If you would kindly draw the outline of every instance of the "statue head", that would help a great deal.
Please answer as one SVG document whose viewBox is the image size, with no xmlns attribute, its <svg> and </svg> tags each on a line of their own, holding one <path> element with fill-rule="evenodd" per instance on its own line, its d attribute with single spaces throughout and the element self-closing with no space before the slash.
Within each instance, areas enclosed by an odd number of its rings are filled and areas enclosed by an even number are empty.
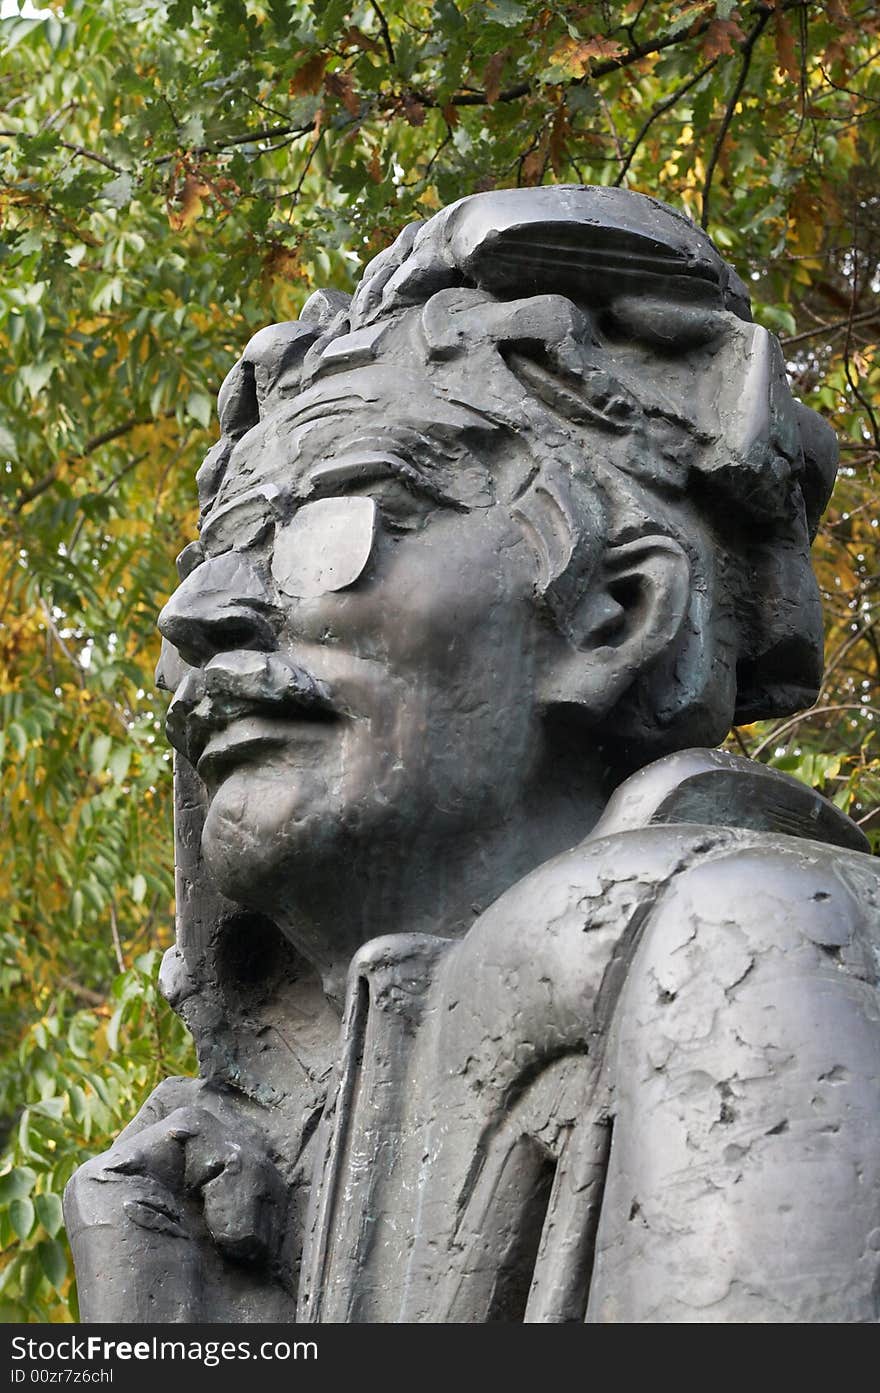
<svg viewBox="0 0 880 1393">
<path fill-rule="evenodd" d="M 813 701 L 821 674 L 821 616 L 808 548 L 833 480 L 837 449 L 828 427 L 791 397 L 777 340 L 752 322 L 745 287 L 702 232 L 673 209 L 627 190 L 560 186 L 475 195 L 408 229 L 368 267 L 353 297 L 318 291 L 296 321 L 257 333 L 223 384 L 218 401 L 222 437 L 200 469 L 201 537 L 178 558 L 182 583 L 160 617 L 160 629 L 184 661 L 169 714 L 169 736 L 207 785 L 206 861 L 226 894 L 274 913 L 294 883 L 376 885 L 371 934 L 390 928 L 389 865 L 439 898 L 471 862 L 508 861 L 487 880 L 487 893 L 584 835 L 619 778 L 670 750 L 719 743 L 732 723 L 791 712 Z"/>
</svg>

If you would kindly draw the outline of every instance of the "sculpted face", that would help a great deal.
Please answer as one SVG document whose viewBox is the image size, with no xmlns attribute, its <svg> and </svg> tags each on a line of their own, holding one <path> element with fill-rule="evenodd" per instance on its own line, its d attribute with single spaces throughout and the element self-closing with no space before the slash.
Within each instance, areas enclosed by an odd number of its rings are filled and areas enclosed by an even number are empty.
<svg viewBox="0 0 880 1393">
<path fill-rule="evenodd" d="M 252 431 L 237 445 L 218 495 L 204 518 L 200 543 L 182 562 L 195 565 L 161 615 L 159 627 L 193 669 L 178 688 L 167 722 L 171 740 L 198 769 L 210 799 L 203 844 L 211 872 L 225 893 L 244 902 L 271 901 L 290 877 L 353 858 L 363 862 L 424 844 L 440 855 L 445 841 L 504 821 L 526 797 L 537 749 L 536 675 L 544 633 L 533 608 L 536 559 L 509 507 L 497 498 L 489 470 L 477 460 L 456 471 L 453 497 L 426 441 L 417 459 L 405 429 L 395 431 L 358 396 L 354 421 L 339 414 L 340 393 L 367 391 L 353 373 L 351 383 L 335 378 L 275 417 L 269 429 Z"/>
<path fill-rule="evenodd" d="M 673 749 L 721 741 L 731 721 L 802 706 L 815 684 L 821 620 L 808 562 L 809 532 L 833 475 L 834 452 L 791 401 L 779 348 L 750 320 L 742 286 L 699 231 L 671 211 L 618 189 L 510 190 L 490 200 L 468 199 L 410 230 L 370 266 L 352 300 L 325 292 L 321 313 L 259 333 L 225 383 L 218 404 L 223 437 L 199 473 L 205 497 L 201 538 L 182 555 L 182 584 L 159 618 L 161 631 L 188 666 L 169 710 L 168 735 L 202 777 L 209 801 L 202 846 L 215 882 L 230 898 L 277 915 L 295 887 L 309 887 L 326 923 L 346 897 L 373 896 L 347 946 L 361 933 L 444 924 L 440 905 L 485 903 L 542 860 L 572 845 L 591 828 L 616 776 Z M 393 912 L 391 880 L 418 883 L 422 913 Z"/>
</svg>

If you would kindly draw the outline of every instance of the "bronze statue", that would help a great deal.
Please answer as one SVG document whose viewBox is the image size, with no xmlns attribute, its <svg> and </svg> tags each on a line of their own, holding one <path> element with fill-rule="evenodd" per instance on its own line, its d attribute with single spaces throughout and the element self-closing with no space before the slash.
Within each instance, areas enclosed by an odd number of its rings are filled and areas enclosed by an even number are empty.
<svg viewBox="0 0 880 1393">
<path fill-rule="evenodd" d="M 880 1269 L 880 1030 L 876 872 L 860 830 L 822 798 L 776 772 L 715 750 L 733 723 L 793 712 L 814 700 L 822 669 L 821 614 L 808 549 L 835 475 L 836 444 L 826 423 L 791 398 L 777 341 L 751 321 L 746 288 L 701 231 L 673 209 L 627 190 L 561 186 L 477 194 L 408 229 L 367 269 L 353 297 L 318 291 L 296 322 L 269 327 L 252 339 L 218 395 L 221 438 L 200 469 L 201 536 L 180 555 L 181 585 L 159 617 L 176 773 L 178 944 L 166 957 L 162 987 L 197 1039 L 201 1078 L 166 1080 L 108 1154 L 80 1169 L 65 1197 L 84 1319 L 192 1321 L 874 1321 Z"/>
</svg>

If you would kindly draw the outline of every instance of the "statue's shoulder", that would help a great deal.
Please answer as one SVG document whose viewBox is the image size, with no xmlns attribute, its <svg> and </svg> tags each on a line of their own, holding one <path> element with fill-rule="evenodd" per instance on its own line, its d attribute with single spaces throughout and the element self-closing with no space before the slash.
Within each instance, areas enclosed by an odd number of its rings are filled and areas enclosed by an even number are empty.
<svg viewBox="0 0 880 1393">
<path fill-rule="evenodd" d="M 620 785 L 610 799 L 600 820 L 587 839 L 587 844 L 631 829 L 685 824 L 736 828 L 763 834 L 768 843 L 778 838 L 804 839 L 851 852 L 869 853 L 869 843 L 860 828 L 831 802 L 811 788 L 781 772 L 724 751 L 709 749 L 689 749 L 667 756 L 643 768 Z"/>
<path fill-rule="evenodd" d="M 880 862 L 869 855 L 869 843 L 857 825 L 819 793 L 780 772 L 718 750 L 696 749 L 675 753 L 643 768 L 617 788 L 598 824 L 583 842 L 535 870 L 507 892 L 489 914 L 500 910 L 507 921 L 548 925 L 589 910 L 592 922 L 629 919 L 633 904 L 649 910 L 670 884 L 687 882 L 705 901 L 725 899 L 732 917 L 761 913 L 761 892 L 791 899 L 809 891 L 809 903 L 817 906 L 833 895 L 838 912 L 869 913 L 880 921 Z"/>
</svg>

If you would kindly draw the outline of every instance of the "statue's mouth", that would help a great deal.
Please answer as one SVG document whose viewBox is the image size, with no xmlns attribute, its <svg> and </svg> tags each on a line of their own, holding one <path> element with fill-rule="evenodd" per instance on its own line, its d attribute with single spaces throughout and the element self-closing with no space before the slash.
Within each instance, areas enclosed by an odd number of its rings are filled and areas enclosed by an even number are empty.
<svg viewBox="0 0 880 1393">
<path fill-rule="evenodd" d="M 253 760 L 259 752 L 305 742 L 321 741 L 329 726 L 335 723 L 335 717 L 312 710 L 295 712 L 288 711 L 282 718 L 268 716 L 263 708 L 242 715 L 209 737 L 197 762 L 197 773 L 207 785 L 216 785 L 231 770 Z"/>
<path fill-rule="evenodd" d="M 230 764 L 239 763 L 257 749 L 288 742 L 294 729 L 336 721 L 341 715 L 326 686 L 305 669 L 278 654 L 246 650 L 216 655 L 204 668 L 191 670 L 179 685 L 166 715 L 166 731 L 171 745 L 197 769 L 201 777 L 215 779 Z"/>
</svg>

